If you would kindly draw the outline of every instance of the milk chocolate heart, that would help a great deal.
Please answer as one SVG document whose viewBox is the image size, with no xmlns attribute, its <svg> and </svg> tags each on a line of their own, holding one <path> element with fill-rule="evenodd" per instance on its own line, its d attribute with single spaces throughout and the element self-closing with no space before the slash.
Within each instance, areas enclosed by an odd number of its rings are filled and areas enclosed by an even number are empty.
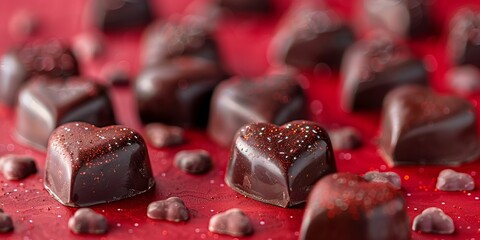
<svg viewBox="0 0 480 240">
<path fill-rule="evenodd" d="M 212 99 L 208 131 L 209 136 L 219 144 L 225 146 L 229 146 L 232 142 L 236 132 L 245 124 L 257 122 L 269 122 L 278 125 L 294 120 L 306 118 L 307 114 L 306 103 L 306 99 L 296 77 L 288 75 L 273 75 L 254 80 L 241 78 L 234 78 L 223 82 L 216 88 Z"/>
<path fill-rule="evenodd" d="M 228 165 L 225 181 L 234 190 L 246 196 L 266 203 L 283 207 L 290 207 L 304 202 L 313 184 L 327 174 L 337 172 L 332 147 L 327 132 L 316 123 L 305 121 L 294 121 L 279 127 L 268 123 L 257 123 L 246 125 L 238 131 L 232 147 L 230 161 Z"/>
<path fill-rule="evenodd" d="M 406 47 L 392 39 L 386 36 L 365 39 L 352 46 L 346 53 L 342 66 L 342 73 L 343 77 L 341 98 L 342 106 L 347 111 L 375 110 L 381 108 L 384 97 L 391 90 L 401 85 L 412 84 L 427 85 L 428 76 L 425 68 L 422 62 L 418 59 L 413 58 Z"/>
<path fill-rule="evenodd" d="M 379 144 L 386 161 L 392 165 L 415 165 L 419 164 L 426 165 L 458 165 L 462 163 L 472 161 L 478 158 L 480 151 L 476 125 L 476 115 L 473 106 L 467 101 L 459 97 L 438 95 L 428 88 L 417 86 L 406 86 L 397 89 L 388 94 L 384 103 L 382 126 L 382 133 Z"/>
<path fill-rule="evenodd" d="M 69 206 L 81 207 L 110 202 L 134 196 L 145 192 L 154 186 L 155 182 L 153 177 L 146 145 L 142 137 L 134 131 L 126 127 L 120 126 L 110 126 L 102 128 L 98 128 L 90 124 L 79 122 L 63 124 L 54 131 L 49 139 L 47 154 L 44 185 L 51 195 L 62 204 Z"/>
<path fill-rule="evenodd" d="M 115 122 L 112 104 L 108 95 L 105 87 L 86 79 L 73 77 L 66 81 L 58 79 L 40 78 L 30 81 L 20 93 L 17 108 L 17 135 L 24 141 L 33 146 L 41 149 L 45 149 L 50 133 L 58 126 L 67 122 L 80 121 L 87 122 L 101 127 L 114 124 Z"/>
<path fill-rule="evenodd" d="M 410 239 L 410 229 L 408 216 L 406 212 L 406 205 L 401 193 L 395 190 L 391 185 L 386 183 L 370 182 L 359 176 L 347 173 L 339 173 L 326 176 L 319 181 L 313 188 L 309 196 L 302 224 L 300 235 L 300 240 L 321 239 L 388 239 L 395 240 Z"/>
</svg>

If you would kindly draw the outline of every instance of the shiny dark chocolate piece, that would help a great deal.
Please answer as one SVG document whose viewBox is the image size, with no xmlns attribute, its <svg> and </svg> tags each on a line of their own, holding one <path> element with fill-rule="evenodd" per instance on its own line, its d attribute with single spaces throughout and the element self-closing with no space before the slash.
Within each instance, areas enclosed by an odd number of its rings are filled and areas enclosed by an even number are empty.
<svg viewBox="0 0 480 240">
<path fill-rule="evenodd" d="M 270 0 L 217 0 L 218 4 L 218 6 L 224 9 L 226 9 L 232 12 L 244 13 L 245 12 L 268 12 L 272 8 Z"/>
<path fill-rule="evenodd" d="M 362 144 L 362 139 L 359 133 L 355 128 L 351 127 L 341 127 L 343 128 L 333 129 L 328 131 L 332 144 L 333 149 L 337 151 L 346 150 L 350 150 L 355 149 L 361 146 Z"/>
<path fill-rule="evenodd" d="M 464 8 L 465 9 L 460 9 L 452 19 L 450 26 L 450 30 L 448 42 L 450 57 L 455 64 L 461 65 L 470 64 L 480 68 L 480 10 Z"/>
<path fill-rule="evenodd" d="M 344 51 L 354 42 L 355 37 L 351 28 L 343 23 L 335 12 L 324 7 L 318 7 L 304 4 L 300 4 L 300 6 L 294 7 L 286 17 L 284 24 L 280 28 L 274 37 L 270 49 L 273 59 L 294 67 L 301 68 L 314 68 L 317 64 L 322 63 L 329 65 L 336 68 L 340 65 Z"/>
<path fill-rule="evenodd" d="M 146 137 L 150 144 L 157 148 L 169 147 L 181 144 L 185 142 L 184 135 L 184 131 L 181 127 L 169 126 L 164 124 L 158 123 L 151 123 L 146 125 L 144 130 Z"/>
<path fill-rule="evenodd" d="M 446 76 L 447 82 L 451 89 L 456 93 L 460 95 L 464 95 L 466 96 L 480 92 L 480 69 L 472 65 L 466 65 L 462 66 L 458 66 L 451 69 L 447 72 Z"/>
<path fill-rule="evenodd" d="M 306 199 L 311 187 L 322 177 L 336 171 L 335 161 L 331 144 L 327 132 L 316 123 L 305 121 L 294 121 L 279 127 L 268 123 L 257 123 L 246 125 L 239 130 L 236 136 L 232 147 L 230 161 L 228 165 L 225 180 L 228 186 L 241 194 L 259 201 L 282 207 L 289 207 L 303 203 Z"/>
<path fill-rule="evenodd" d="M 368 181 L 373 182 L 388 183 L 390 184 L 397 190 L 401 189 L 401 179 L 399 175 L 397 173 L 393 172 L 387 172 L 369 171 L 363 175 L 363 178 L 367 180 Z"/>
<path fill-rule="evenodd" d="M 301 227 L 300 236 L 299 240 L 328 239 L 375 239 L 406 240 L 410 239 L 409 220 L 406 210 L 406 203 L 400 192 L 397 191 L 389 184 L 374 182 L 370 182 L 359 176 L 348 173 L 339 173 L 326 176 L 316 183 L 309 196 Z"/>
<path fill-rule="evenodd" d="M 7 155 L 0 157 L 0 171 L 7 180 L 20 180 L 25 178 L 32 174 L 34 174 L 37 172 L 37 168 L 35 162 L 33 158 L 27 156 L 15 155 Z"/>
<path fill-rule="evenodd" d="M 362 14 L 368 26 L 373 29 L 383 28 L 399 37 L 420 37 L 436 33 L 438 29 L 432 15 L 430 8 L 432 0 L 362 0 L 362 4 L 363 10 Z"/>
<path fill-rule="evenodd" d="M 220 57 L 218 52 L 217 45 L 208 28 L 201 23 L 195 22 L 184 17 L 183 21 L 172 21 L 168 22 L 160 21 L 153 24 L 146 29 L 143 39 L 142 52 L 142 62 L 145 67 L 153 66 L 180 56 L 191 56 L 203 58 L 213 61 L 220 65 Z"/>
<path fill-rule="evenodd" d="M 52 77 L 67 77 L 79 74 L 77 62 L 70 49 L 63 45 L 59 41 L 53 40 L 43 43 L 33 43 L 24 45 L 20 48 L 11 50 L 2 57 L 0 64 L 0 90 L 0 101 L 8 105 L 13 106 L 17 100 L 17 95 L 24 82 L 34 76 L 41 75 L 46 75 Z"/>
<path fill-rule="evenodd" d="M 101 127 L 115 124 L 115 121 L 112 104 L 108 95 L 105 87 L 84 78 L 71 77 L 66 81 L 41 77 L 31 81 L 23 88 L 19 94 L 19 101 L 17 107 L 17 134 L 20 140 L 40 149 L 46 148 L 49 135 L 56 127 L 67 122 L 80 121 L 91 123 Z"/>
<path fill-rule="evenodd" d="M 184 203 L 183 200 L 177 197 L 170 197 L 170 198 L 153 202 L 148 205 L 147 216 L 152 219 L 159 220 L 164 220 L 174 222 L 188 221 L 189 217 L 189 212 Z"/>
<path fill-rule="evenodd" d="M 68 222 L 68 226 L 73 233 L 80 234 L 103 234 L 107 232 L 108 228 L 108 224 L 106 218 L 102 215 L 97 213 L 93 210 L 89 208 L 81 208 L 76 211 L 74 215 L 70 218 Z"/>
<path fill-rule="evenodd" d="M 435 207 L 431 207 L 426 209 L 419 215 L 414 218 L 412 228 L 413 231 L 418 231 L 426 233 L 447 234 L 453 234 L 455 230 L 454 222 L 451 217 L 445 214 L 441 209 Z"/>
<path fill-rule="evenodd" d="M 397 43 L 392 39 L 387 37 L 378 37 L 361 41 L 350 48 L 345 55 L 344 61 L 342 65 L 343 85 L 342 87 L 341 98 L 342 107 L 347 111 L 377 110 L 381 108 L 383 100 L 386 94 L 393 89 L 399 86 L 410 84 L 428 85 L 428 74 L 422 62 L 418 59 L 413 58 L 406 47 Z"/>
<path fill-rule="evenodd" d="M 134 87 L 139 111 L 141 119 L 144 123 L 159 122 L 171 125 L 185 127 L 205 127 L 207 123 L 210 101 L 214 89 L 220 81 L 224 79 L 224 74 L 216 63 L 210 61 L 202 58 L 186 57 L 179 57 L 172 60 L 156 66 L 144 70 L 138 77 Z"/>
<path fill-rule="evenodd" d="M 247 236 L 253 234 L 253 227 L 250 219 L 241 209 L 233 208 L 223 212 L 219 213 L 211 217 L 209 223 L 209 231 L 215 233 L 227 235 L 235 237 Z"/>
<path fill-rule="evenodd" d="M 175 156 L 175 166 L 181 170 L 188 173 L 195 174 L 199 174 L 204 173 L 211 169 L 213 164 L 212 165 L 212 160 L 210 155 L 207 151 L 203 150 L 185 150 L 178 152 Z"/>
<path fill-rule="evenodd" d="M 440 172 L 437 179 L 436 188 L 441 191 L 469 191 L 474 190 L 475 186 L 475 182 L 472 176 L 466 173 L 462 173 L 449 169 L 445 169 Z"/>
<path fill-rule="evenodd" d="M 467 100 L 458 97 L 439 95 L 427 88 L 415 85 L 398 88 L 389 93 L 385 99 L 383 112 L 382 129 L 379 144 L 385 159 L 391 165 L 458 165 L 465 162 L 469 162 L 477 159 L 480 153 L 479 143 L 476 124 L 477 119 L 474 108 Z"/>
<path fill-rule="evenodd" d="M 61 203 L 67 206 L 82 207 L 115 201 L 134 196 L 146 192 L 154 186 L 155 182 L 153 177 L 146 145 L 140 134 L 124 126 L 110 126 L 102 128 L 98 128 L 90 124 L 79 122 L 73 122 L 62 125 L 54 131 L 49 139 L 46 161 L 44 186 L 53 197 Z"/>
<path fill-rule="evenodd" d="M 128 28 L 145 26 L 152 21 L 154 17 L 151 9 L 149 0 L 94 0 L 91 5 L 92 17 L 94 23 L 98 28 L 104 31 L 112 31 L 123 30 Z"/>
<path fill-rule="evenodd" d="M 215 90 L 211 105 L 210 117 L 208 128 L 208 134 L 214 141 L 223 146 L 230 146 L 237 131 L 245 124 L 257 122 L 268 122 L 279 125 L 295 120 L 307 118 L 306 98 L 297 78 L 289 75 L 272 75 L 257 79 L 234 78 L 230 80 L 222 82 Z"/>
<path fill-rule="evenodd" d="M 4 233 L 11 232 L 14 228 L 13 222 L 11 218 L 8 214 L 4 213 L 3 209 L 0 209 L 0 233 Z"/>
</svg>

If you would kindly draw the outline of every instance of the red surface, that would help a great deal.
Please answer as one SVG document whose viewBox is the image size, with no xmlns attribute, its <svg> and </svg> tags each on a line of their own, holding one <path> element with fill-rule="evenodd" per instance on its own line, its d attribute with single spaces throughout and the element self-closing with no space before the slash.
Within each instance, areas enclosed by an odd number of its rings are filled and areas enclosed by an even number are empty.
<svg viewBox="0 0 480 240">
<path fill-rule="evenodd" d="M 202 131 L 187 131 L 188 143 L 179 147 L 163 150 L 149 149 L 152 164 L 157 184 L 154 191 L 137 197 L 109 204 L 94 206 L 95 210 L 104 214 L 108 219 L 110 227 L 109 233 L 97 238 L 114 239 L 206 239 L 228 238 L 208 232 L 208 220 L 213 214 L 234 207 L 243 208 L 253 221 L 255 232 L 249 239 L 297 239 L 303 212 L 303 208 L 285 209 L 268 205 L 243 197 L 224 185 L 224 173 L 230 150 L 219 147 L 210 141 Z M 377 152 L 375 141 L 378 132 L 379 114 L 346 114 L 339 109 L 339 83 L 337 74 L 324 69 L 318 69 L 307 74 L 308 78 L 304 84 L 311 102 L 312 119 L 327 126 L 350 125 L 357 127 L 365 138 L 365 146 L 358 150 L 335 153 L 339 171 L 359 173 L 374 169 L 389 170 L 399 173 L 403 180 L 403 190 L 411 219 L 427 207 L 435 206 L 441 208 L 455 220 L 456 232 L 450 236 L 412 233 L 413 239 L 468 239 L 480 237 L 480 194 L 479 190 L 449 193 L 435 191 L 436 176 L 445 167 L 401 167 L 389 169 Z M 76 236 L 67 229 L 67 221 L 76 209 L 63 206 L 50 197 L 43 187 L 44 153 L 19 144 L 14 137 L 14 111 L 0 106 L 0 155 L 11 153 L 34 155 L 40 169 L 39 173 L 22 181 L 7 181 L 0 175 L 0 206 L 14 218 L 15 229 L 13 233 L 0 235 L 9 239 L 89 239 L 93 236 Z M 227 19 L 221 23 L 217 35 L 221 51 L 233 73 L 245 75 L 259 75 L 268 70 L 268 63 L 265 52 L 279 17 L 279 15 L 267 18 Z M 18 1 L 0 1 L 0 54 L 18 41 L 10 36 L 7 28 L 10 17 L 20 9 L 26 9 L 38 15 L 41 20 L 40 32 L 34 39 L 54 37 L 69 40 L 76 34 L 90 29 L 82 22 L 86 0 L 22 0 Z M 134 75 L 138 70 L 138 44 L 140 30 L 106 35 L 108 46 L 106 56 L 99 60 L 83 65 L 82 72 L 87 75 L 100 76 L 101 67 L 108 62 L 126 61 Z M 411 44 L 416 54 L 425 58 L 432 70 L 432 86 L 441 92 L 450 92 L 444 83 L 444 75 L 449 66 L 445 58 L 445 36 Z M 149 202 L 172 196 L 182 197 L 191 212 L 191 221 L 178 224 L 150 220 L 146 216 L 146 207 Z M 206 175 L 196 176 L 186 175 L 171 165 L 175 153 L 182 149 L 191 149 L 202 148 L 211 152 L 215 163 L 215 168 Z M 119 122 L 141 131 L 130 89 L 112 89 Z M 436 0 L 434 6 L 438 18 L 442 20 L 445 26 L 453 11 L 463 4 L 479 2 L 475 0 L 466 1 Z M 182 12 L 189 0 L 155 1 L 157 13 L 165 15 Z M 480 185 L 480 162 L 463 165 L 454 169 L 472 174 L 478 187 Z M 334 6 L 350 17 L 353 8 L 350 0 L 330 0 Z M 473 96 L 471 100 L 476 106 L 480 96 Z M 279 0 L 282 6 L 288 6 L 288 0 Z"/>
</svg>

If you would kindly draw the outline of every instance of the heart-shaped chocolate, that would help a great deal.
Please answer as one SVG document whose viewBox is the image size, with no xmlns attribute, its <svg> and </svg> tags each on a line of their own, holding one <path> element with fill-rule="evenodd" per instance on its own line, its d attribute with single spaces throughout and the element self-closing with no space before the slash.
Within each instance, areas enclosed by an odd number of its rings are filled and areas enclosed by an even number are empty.
<svg viewBox="0 0 480 240">
<path fill-rule="evenodd" d="M 257 122 L 268 122 L 279 125 L 298 119 L 303 119 L 307 116 L 306 101 L 303 91 L 298 82 L 299 81 L 296 77 L 288 75 L 271 75 L 254 81 L 242 78 L 235 78 L 222 82 L 215 90 L 211 105 L 208 133 L 210 137 L 222 146 L 230 146 L 237 130 L 246 124 Z"/>
<path fill-rule="evenodd" d="M 342 106 L 346 111 L 375 110 L 381 108 L 383 99 L 388 92 L 396 87 L 408 84 L 428 85 L 428 77 L 425 67 L 421 61 L 412 57 L 406 47 L 396 42 L 391 38 L 383 36 L 378 38 L 366 39 L 357 43 L 348 50 L 345 56 L 342 66 L 342 89 L 341 98 Z"/>
<path fill-rule="evenodd" d="M 413 85 L 399 88 L 388 94 L 384 103 L 382 126 L 382 133 L 379 144 L 386 161 L 391 165 L 423 164 L 450 165 L 458 165 L 465 162 L 476 160 L 480 153 L 479 141 L 477 136 L 476 115 L 473 106 L 466 100 L 453 96 L 439 95 L 427 88 Z"/>
<path fill-rule="evenodd" d="M 321 239 L 388 239 L 395 240 L 410 239 L 409 219 L 407 214 L 405 201 L 400 192 L 396 191 L 389 183 L 370 182 L 359 176 L 347 173 L 336 173 L 324 177 L 314 186 L 308 198 L 301 229 L 300 236 L 300 240 Z"/>
<path fill-rule="evenodd" d="M 239 130 L 232 146 L 230 161 L 228 165 L 225 181 L 234 190 L 246 196 L 266 203 L 283 207 L 290 207 L 304 202 L 312 186 L 322 177 L 330 173 L 336 172 L 336 166 L 333 152 L 327 132 L 316 123 L 305 121 L 294 121 L 279 127 L 268 123 L 257 123 L 246 125 Z"/>
<path fill-rule="evenodd" d="M 153 177 L 146 145 L 142 137 L 134 131 L 124 126 L 110 126 L 102 128 L 98 128 L 90 124 L 79 122 L 63 124 L 54 131 L 49 139 L 47 153 L 44 185 L 51 195 L 62 204 L 69 206 L 81 207 L 110 202 L 134 196 L 145 192 L 154 186 L 155 182 Z"/>
<path fill-rule="evenodd" d="M 97 83 L 81 78 L 73 77 L 65 81 L 59 79 L 39 78 L 31 81 L 21 90 L 17 107 L 17 135 L 24 141 L 40 149 L 45 149 L 50 133 L 58 126 L 67 122 L 80 121 L 87 122 L 101 127 L 114 124 L 115 122 L 112 104 L 105 88 Z"/>
</svg>

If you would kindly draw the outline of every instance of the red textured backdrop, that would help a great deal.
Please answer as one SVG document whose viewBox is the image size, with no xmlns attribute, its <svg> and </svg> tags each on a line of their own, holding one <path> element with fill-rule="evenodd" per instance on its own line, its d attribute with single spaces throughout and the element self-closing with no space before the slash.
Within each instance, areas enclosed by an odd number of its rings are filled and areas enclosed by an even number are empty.
<svg viewBox="0 0 480 240">
<path fill-rule="evenodd" d="M 202 131 L 187 131 L 188 144 L 165 150 L 149 149 L 154 172 L 157 184 L 155 190 L 141 196 L 109 204 L 94 206 L 95 210 L 104 214 L 108 219 L 110 227 L 109 234 L 97 237 L 108 239 L 148 239 L 153 237 L 163 239 L 214 239 L 226 237 L 208 232 L 208 220 L 213 214 L 234 207 L 243 208 L 253 221 L 255 232 L 249 239 L 297 239 L 304 209 L 284 209 L 264 204 L 241 196 L 224 185 L 224 172 L 230 151 L 211 142 Z M 93 236 L 76 236 L 67 229 L 67 221 L 76 209 L 66 207 L 53 200 L 42 187 L 45 154 L 18 144 L 14 138 L 14 111 L 0 105 L 0 155 L 11 153 L 28 154 L 34 156 L 40 169 L 39 173 L 22 181 L 7 181 L 0 175 L 0 206 L 14 218 L 15 232 L 7 234 L 1 234 L 0 238 L 23 239 L 89 239 Z M 339 109 L 339 83 L 337 74 L 326 71 L 306 73 L 309 79 L 305 86 L 311 103 L 312 119 L 327 126 L 350 125 L 357 127 L 365 138 L 365 146 L 358 150 L 335 153 L 339 170 L 360 173 L 374 169 L 389 170 L 377 152 L 375 141 L 378 132 L 379 114 L 346 114 Z M 480 236 L 480 192 L 476 190 L 467 192 L 447 193 L 435 191 L 436 176 L 444 167 L 398 167 L 390 170 L 399 173 L 403 180 L 403 190 L 411 219 L 425 208 L 433 206 L 440 207 L 455 220 L 456 230 L 455 235 L 447 236 L 412 233 L 413 239 L 470 239 Z M 230 18 L 222 21 L 216 34 L 224 59 L 233 73 L 244 75 L 260 75 L 269 69 L 265 52 L 281 13 L 267 18 L 258 17 L 239 19 Z M 90 30 L 83 22 L 84 8 L 90 2 L 86 0 L 27 0 L 9 1 L 0 1 L 0 54 L 18 41 L 8 33 L 8 22 L 11 16 L 21 9 L 29 10 L 39 16 L 41 23 L 38 35 L 33 38 L 43 39 L 54 37 L 70 41 L 75 34 Z M 98 76 L 103 65 L 107 62 L 127 62 L 133 75 L 138 72 L 138 44 L 141 30 L 106 35 L 108 46 L 105 57 L 82 66 L 82 72 L 87 75 Z M 425 58 L 432 70 L 431 85 L 441 92 L 450 92 L 444 83 L 445 72 L 450 66 L 445 57 L 445 33 L 440 37 L 410 43 L 416 55 Z M 176 196 L 183 198 L 191 213 L 191 221 L 178 224 L 150 220 L 146 216 L 146 207 L 150 201 Z M 199 176 L 186 175 L 172 166 L 172 158 L 178 150 L 202 148 L 211 152 L 215 163 L 214 169 L 207 174 Z M 130 89 L 112 89 L 119 122 L 141 131 L 142 127 L 137 117 Z M 436 18 L 440 19 L 445 27 L 453 12 L 460 6 L 471 3 L 478 3 L 478 0 L 436 0 L 434 4 Z M 190 0 L 153 1 L 157 16 L 165 16 L 182 12 Z M 331 5 L 352 19 L 353 5 L 351 0 L 330 0 Z M 475 178 L 476 184 L 480 186 L 480 162 L 463 165 L 454 169 L 471 174 Z M 290 0 L 277 0 L 282 10 L 288 6 Z M 480 96 L 474 96 L 469 98 L 476 107 Z"/>
</svg>

